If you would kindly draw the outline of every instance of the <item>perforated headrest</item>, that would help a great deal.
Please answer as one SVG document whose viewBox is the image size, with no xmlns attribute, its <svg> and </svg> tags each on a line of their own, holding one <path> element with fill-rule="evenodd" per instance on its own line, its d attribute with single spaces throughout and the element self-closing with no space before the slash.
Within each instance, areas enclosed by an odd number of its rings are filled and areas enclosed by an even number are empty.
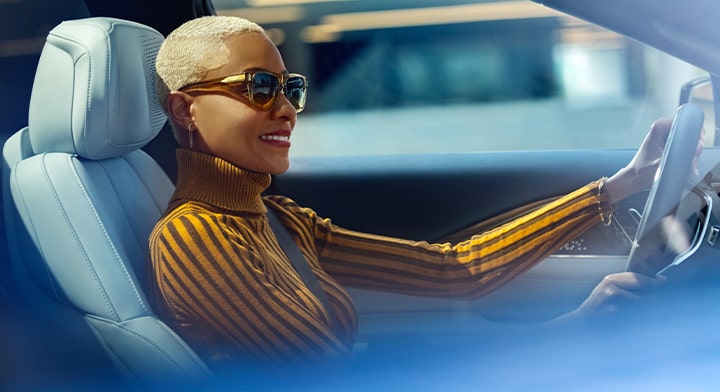
<svg viewBox="0 0 720 392">
<path fill-rule="evenodd" d="M 39 61 L 32 91 L 29 114 L 30 141 L 35 153 L 50 152 L 75 153 L 88 159 L 103 159 L 121 155 L 140 148 L 155 137 L 166 121 L 166 117 L 154 97 L 154 65 L 157 52 L 164 37 L 154 29 L 137 23 L 111 18 L 90 18 L 63 22 L 50 31 Z"/>
</svg>

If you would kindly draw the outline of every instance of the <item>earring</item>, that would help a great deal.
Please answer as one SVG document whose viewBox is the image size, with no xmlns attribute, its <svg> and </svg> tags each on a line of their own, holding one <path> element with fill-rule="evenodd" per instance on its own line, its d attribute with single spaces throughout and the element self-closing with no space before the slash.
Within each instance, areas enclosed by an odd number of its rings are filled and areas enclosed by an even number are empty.
<svg viewBox="0 0 720 392">
<path fill-rule="evenodd" d="M 195 130 L 195 126 L 193 123 L 189 123 L 187 126 L 188 132 L 189 143 L 189 147 L 192 151 L 193 147 L 193 142 L 194 136 L 193 138 L 193 133 Z"/>
</svg>

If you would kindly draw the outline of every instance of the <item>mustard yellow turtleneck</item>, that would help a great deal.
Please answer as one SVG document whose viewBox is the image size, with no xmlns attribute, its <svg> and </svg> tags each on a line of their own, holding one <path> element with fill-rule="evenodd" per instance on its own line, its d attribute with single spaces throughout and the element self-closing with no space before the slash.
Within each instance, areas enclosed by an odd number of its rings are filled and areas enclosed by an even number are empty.
<svg viewBox="0 0 720 392">
<path fill-rule="evenodd" d="M 180 148 L 177 153 L 179 169 L 177 187 L 165 213 L 150 236 L 151 282 L 152 300 L 161 317 L 207 360 L 259 358 L 277 362 L 349 352 L 352 348 L 357 328 L 357 319 L 352 300 L 341 285 L 426 296 L 475 298 L 490 292 L 536 264 L 555 250 L 599 221 L 598 202 L 608 209 L 606 198 L 598 195 L 597 181 L 497 228 L 454 245 L 411 241 L 351 231 L 336 226 L 286 197 L 260 195 L 270 184 L 270 175 L 246 171 L 216 157 Z M 327 311 L 304 284 L 281 249 L 268 224 L 265 204 L 274 209 L 297 243 L 327 295 L 340 323 L 333 328 Z"/>
</svg>

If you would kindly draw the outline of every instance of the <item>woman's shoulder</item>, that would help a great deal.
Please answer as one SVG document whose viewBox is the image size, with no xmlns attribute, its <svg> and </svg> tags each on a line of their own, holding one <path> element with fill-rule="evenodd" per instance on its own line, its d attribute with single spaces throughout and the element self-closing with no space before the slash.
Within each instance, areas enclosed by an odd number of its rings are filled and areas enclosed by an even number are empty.
<svg viewBox="0 0 720 392">
<path fill-rule="evenodd" d="M 267 206 L 273 206 L 279 208 L 293 208 L 300 207 L 294 200 L 286 196 L 280 195 L 264 195 L 263 200 Z"/>
<path fill-rule="evenodd" d="M 263 199 L 267 207 L 277 211 L 283 212 L 289 214 L 302 216 L 306 218 L 311 218 L 316 216 L 316 213 L 310 208 L 301 206 L 290 197 L 279 195 L 265 195 Z"/>
<path fill-rule="evenodd" d="M 202 203 L 193 201 L 189 201 L 168 206 L 168 208 L 155 225 L 154 232 L 162 231 L 163 229 L 178 225 L 185 226 L 191 222 L 210 221 L 222 223 L 223 219 L 216 219 L 224 214 L 209 205 Z"/>
<path fill-rule="evenodd" d="M 215 215 L 219 213 L 211 205 L 207 205 L 203 203 L 194 201 L 187 201 L 169 205 L 166 211 L 163 215 L 163 218 L 172 220 L 184 216 L 198 216 Z"/>
</svg>

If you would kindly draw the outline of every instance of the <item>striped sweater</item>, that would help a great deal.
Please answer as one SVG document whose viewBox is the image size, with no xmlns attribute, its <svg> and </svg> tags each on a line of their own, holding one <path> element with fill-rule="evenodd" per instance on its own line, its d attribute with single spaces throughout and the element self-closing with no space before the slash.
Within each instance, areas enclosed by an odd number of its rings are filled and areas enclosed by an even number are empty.
<svg viewBox="0 0 720 392">
<path fill-rule="evenodd" d="M 559 247 L 599 221 L 598 205 L 608 208 L 604 195 L 598 195 L 598 182 L 594 182 L 508 223 L 455 244 L 434 244 L 386 237 L 343 229 L 285 197 L 260 195 L 270 185 L 271 175 L 243 170 L 219 158 L 180 148 L 177 153 L 179 174 L 176 190 L 165 212 L 150 236 L 150 282 L 152 302 L 159 315 L 208 361 L 249 358 L 283 362 L 348 352 L 352 349 L 357 329 L 357 318 L 352 300 L 342 286 L 371 289 L 423 296 L 477 298 L 497 288 L 533 266 Z M 323 288 L 339 322 L 331 329 L 330 316 L 322 304 L 307 288 L 280 247 L 266 220 L 266 205 L 274 209 L 297 243 Z"/>
</svg>

